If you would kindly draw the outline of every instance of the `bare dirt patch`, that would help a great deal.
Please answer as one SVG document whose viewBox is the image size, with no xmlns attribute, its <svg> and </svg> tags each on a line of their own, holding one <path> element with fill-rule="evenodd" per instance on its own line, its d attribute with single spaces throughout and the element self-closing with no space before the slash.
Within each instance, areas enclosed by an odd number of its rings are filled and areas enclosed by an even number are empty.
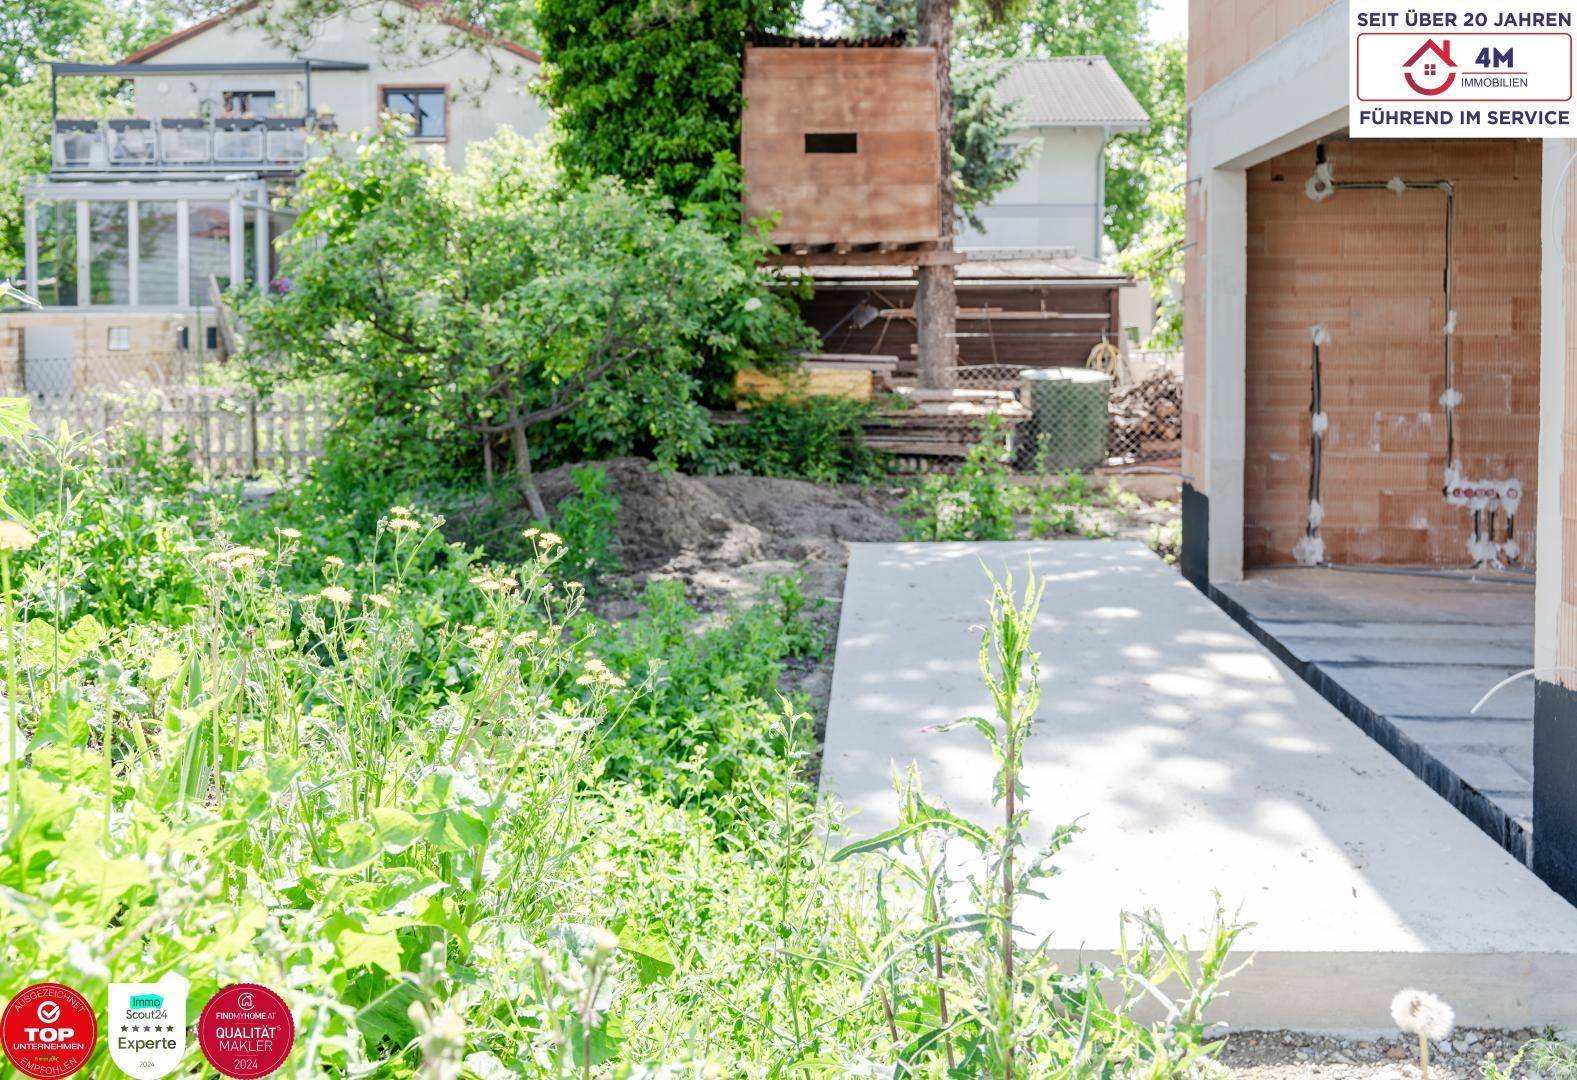
<svg viewBox="0 0 1577 1080">
<path fill-rule="evenodd" d="M 806 615 L 824 631 L 826 647 L 823 657 L 796 662 L 786 673 L 785 690 L 806 692 L 818 726 L 824 721 L 849 543 L 896 541 L 903 535 L 896 511 L 904 492 L 895 486 L 838 485 L 749 476 L 700 477 L 654 470 L 646 460 L 627 458 L 598 463 L 607 475 L 609 491 L 620 499 L 616 530 L 622 572 L 606 578 L 592 603 L 601 615 L 621 619 L 636 610 L 648 581 L 682 580 L 688 601 L 706 616 L 753 603 L 771 578 L 795 575 L 807 602 Z M 575 491 L 568 469 L 557 469 L 539 478 L 545 500 L 552 506 Z"/>
</svg>

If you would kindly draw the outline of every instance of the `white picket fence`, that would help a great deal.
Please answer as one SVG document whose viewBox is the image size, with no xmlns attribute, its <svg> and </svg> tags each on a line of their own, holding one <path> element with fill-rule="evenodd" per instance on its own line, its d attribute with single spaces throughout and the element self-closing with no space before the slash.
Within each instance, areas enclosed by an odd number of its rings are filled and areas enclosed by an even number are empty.
<svg viewBox="0 0 1577 1080">
<path fill-rule="evenodd" d="M 324 434 L 337 417 L 332 399 L 302 392 L 277 393 L 264 397 L 236 388 L 165 386 L 112 394 L 92 392 L 31 396 L 31 419 L 44 433 L 53 434 L 63 420 L 72 432 L 98 435 L 128 427 L 141 430 L 153 444 L 169 453 L 185 442 L 199 472 L 212 477 L 299 474 L 322 452 Z"/>
</svg>

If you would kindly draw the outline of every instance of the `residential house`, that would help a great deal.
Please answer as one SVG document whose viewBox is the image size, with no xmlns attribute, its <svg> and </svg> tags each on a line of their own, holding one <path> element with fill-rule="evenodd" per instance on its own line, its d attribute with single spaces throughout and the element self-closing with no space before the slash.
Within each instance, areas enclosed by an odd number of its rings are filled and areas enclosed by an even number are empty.
<svg viewBox="0 0 1577 1080">
<path fill-rule="evenodd" d="M 1311 680 L 1431 785 L 1564 896 L 1577 902 L 1577 601 L 1571 583 L 1577 563 L 1577 382 L 1577 142 L 1557 139 L 1353 138 L 1349 136 L 1349 8 L 1343 0 L 1195 0 L 1190 4 L 1182 567 L 1186 576 L 1243 618 L 1255 618 L 1255 596 L 1318 592 L 1303 609 L 1344 632 L 1359 666 L 1321 665 L 1301 643 L 1282 654 L 1319 675 Z M 1415 58 L 1420 87 L 1437 86 L 1450 54 L 1444 44 Z M 1536 669 L 1534 685 L 1515 683 L 1475 717 L 1476 698 L 1516 669 Z M 1257 628 L 1271 639 L 1287 633 L 1294 608 L 1285 603 Z M 1373 631 L 1358 624 L 1380 609 L 1409 614 Z"/>
<path fill-rule="evenodd" d="M 1150 118 L 1103 55 L 1014 60 L 998 85 L 999 98 L 1018 103 L 1024 125 L 1008 141 L 1033 146 L 1029 161 L 1016 181 L 976 213 L 982 228 L 962 224 L 955 246 L 1000 261 L 1004 249 L 1064 250 L 1086 262 L 1102 260 L 1105 211 L 1106 148 L 1112 135 L 1146 129 Z M 1121 288 L 1120 329 L 1138 343 L 1149 337 L 1154 324 L 1154 304 L 1146 284 L 1131 282 Z"/>
<path fill-rule="evenodd" d="M 1106 146 L 1114 134 L 1144 130 L 1150 121 L 1137 99 L 1102 55 L 1014 60 L 998 85 L 998 98 L 1019 104 L 1024 126 L 1008 141 L 1036 146 L 1018 180 L 977 212 L 983 228 L 962 227 L 955 244 L 961 249 L 998 248 L 1066 248 L 1087 259 L 1101 259 L 1105 207 Z"/>
<path fill-rule="evenodd" d="M 387 112 L 411 116 L 411 139 L 432 147 L 453 167 L 461 164 L 467 144 L 492 136 L 502 124 L 529 134 L 545 127 L 547 116 L 527 87 L 541 65 L 536 52 L 456 20 L 436 18 L 416 0 L 389 0 L 379 11 L 344 13 L 326 20 L 309 39 L 281 44 L 259 26 L 256 0 L 174 34 L 112 65 L 55 63 L 53 78 L 119 78 L 132 82 L 135 105 L 133 117 L 104 121 L 55 117 L 51 172 L 26 185 L 26 287 L 43 309 L 0 318 L 0 382 L 43 394 L 145 374 L 157 377 L 175 365 L 225 347 L 214 305 L 217 294 L 235 284 L 264 289 L 278 274 L 274 239 L 289 226 L 288 196 L 323 132 L 369 129 Z M 380 38 L 379 26 L 405 20 L 410 38 L 400 50 Z"/>
</svg>

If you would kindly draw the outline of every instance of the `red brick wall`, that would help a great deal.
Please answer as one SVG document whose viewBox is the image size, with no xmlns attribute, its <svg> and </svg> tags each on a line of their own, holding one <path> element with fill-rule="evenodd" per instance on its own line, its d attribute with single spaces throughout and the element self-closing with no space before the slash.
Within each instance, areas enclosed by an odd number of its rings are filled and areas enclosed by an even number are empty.
<svg viewBox="0 0 1577 1080">
<path fill-rule="evenodd" d="M 1312 144 L 1252 168 L 1248 175 L 1248 245 L 1245 478 L 1245 565 L 1288 563 L 1305 525 L 1311 450 L 1310 403 L 1311 326 L 1323 322 L 1332 338 L 1322 350 L 1324 407 L 1331 423 L 1325 441 L 1321 535 L 1331 562 L 1461 566 L 1469 563 L 1470 510 L 1446 504 L 1440 493 L 1446 459 L 1442 335 L 1446 314 L 1442 289 L 1445 196 L 1439 192 L 1341 191 L 1317 204 L 1303 192 L 1316 160 Z M 1519 478 L 1527 493 L 1518 511 L 1517 532 L 1525 563 L 1532 565 L 1537 473 L 1541 144 L 1531 140 L 1332 140 L 1325 145 L 1337 181 L 1456 180 L 1454 246 L 1456 387 L 1465 399 L 1456 411 L 1456 452 L 1471 480 Z"/>
<path fill-rule="evenodd" d="M 1260 54 L 1325 8 L 1329 0 L 1191 0 L 1189 11 L 1187 99 L 1191 102 L 1221 79 Z"/>
</svg>

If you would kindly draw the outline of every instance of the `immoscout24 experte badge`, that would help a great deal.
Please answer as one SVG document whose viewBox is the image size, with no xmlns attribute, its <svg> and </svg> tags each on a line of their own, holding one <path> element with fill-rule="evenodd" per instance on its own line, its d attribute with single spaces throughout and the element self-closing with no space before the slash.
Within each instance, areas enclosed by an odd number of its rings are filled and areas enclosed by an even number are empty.
<svg viewBox="0 0 1577 1080">
<path fill-rule="evenodd" d="M 111 983 L 109 987 L 108 1018 L 110 1058 L 123 1072 L 140 1080 L 153 1080 L 170 1075 L 178 1068 L 187 1048 L 186 1010 L 188 986 L 184 980 L 173 979 L 158 983 Z"/>
</svg>

